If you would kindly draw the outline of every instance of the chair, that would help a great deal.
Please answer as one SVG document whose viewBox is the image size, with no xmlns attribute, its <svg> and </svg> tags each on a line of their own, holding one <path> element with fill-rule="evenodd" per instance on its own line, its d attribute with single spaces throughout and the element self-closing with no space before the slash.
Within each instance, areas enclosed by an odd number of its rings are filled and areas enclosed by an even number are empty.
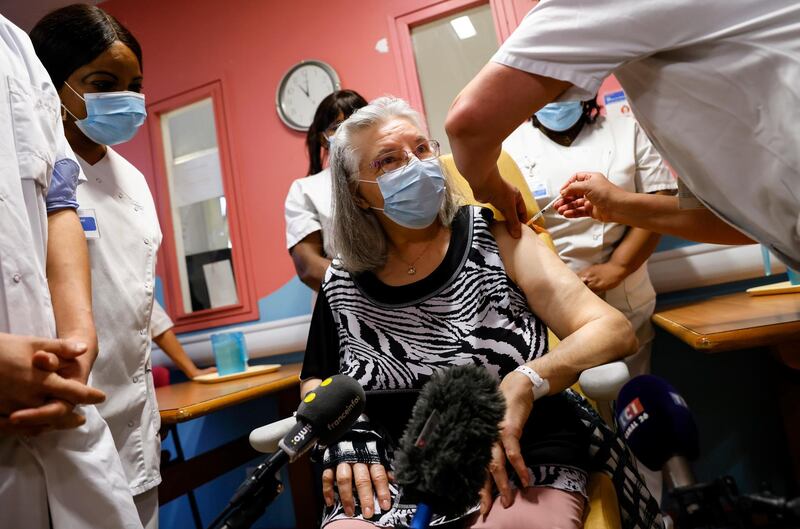
<svg viewBox="0 0 800 529">
<path fill-rule="evenodd" d="M 586 370 L 580 375 L 578 384 L 572 387 L 588 398 L 606 422 L 613 426 L 613 417 L 610 411 L 610 401 L 614 400 L 619 390 L 630 377 L 626 364 L 621 360 Z M 610 478 L 604 474 L 595 473 L 590 476 L 587 493 L 589 497 L 587 514 L 584 524 L 584 529 L 619 529 L 621 525 L 616 493 Z M 529 219 L 540 210 L 520 170 L 509 154 L 502 151 L 497 163 L 499 172 L 504 179 L 519 189 L 524 200 Z M 491 209 L 496 220 L 504 220 L 503 214 L 492 205 L 477 202 L 468 183 L 456 168 L 452 155 L 443 155 L 440 159 L 448 175 L 449 180 L 469 204 L 479 205 Z M 552 250 L 556 251 L 551 236 L 546 230 L 544 220 L 540 217 L 533 227 L 540 239 Z M 550 346 L 556 345 L 560 340 L 548 329 Z"/>
</svg>

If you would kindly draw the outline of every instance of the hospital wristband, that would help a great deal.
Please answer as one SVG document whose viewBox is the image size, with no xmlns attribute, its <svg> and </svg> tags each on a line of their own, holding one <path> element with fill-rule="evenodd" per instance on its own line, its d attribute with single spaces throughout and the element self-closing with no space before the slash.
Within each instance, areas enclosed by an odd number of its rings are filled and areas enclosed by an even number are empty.
<svg viewBox="0 0 800 529">
<path fill-rule="evenodd" d="M 515 372 L 519 372 L 529 378 L 533 386 L 532 390 L 533 392 L 534 401 L 549 394 L 550 387 L 549 382 L 543 378 L 534 370 L 526 365 L 521 365 L 515 369 Z"/>
</svg>

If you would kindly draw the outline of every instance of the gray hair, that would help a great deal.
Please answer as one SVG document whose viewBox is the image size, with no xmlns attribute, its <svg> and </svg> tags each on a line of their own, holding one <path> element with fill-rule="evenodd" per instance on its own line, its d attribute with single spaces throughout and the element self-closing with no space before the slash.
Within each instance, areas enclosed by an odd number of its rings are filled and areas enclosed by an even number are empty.
<svg viewBox="0 0 800 529">
<path fill-rule="evenodd" d="M 387 243 L 385 234 L 373 210 L 364 210 L 357 205 L 354 196 L 357 189 L 361 156 L 352 144 L 356 133 L 370 129 L 396 117 L 405 119 L 421 130 L 419 115 L 402 99 L 391 97 L 380 97 L 355 112 L 338 127 L 330 154 L 330 165 L 332 177 L 333 199 L 332 209 L 335 252 L 343 268 L 352 273 L 374 270 L 383 266 L 387 258 Z M 444 226 L 449 227 L 457 212 L 460 202 L 444 169 L 445 195 L 438 217 Z"/>
</svg>

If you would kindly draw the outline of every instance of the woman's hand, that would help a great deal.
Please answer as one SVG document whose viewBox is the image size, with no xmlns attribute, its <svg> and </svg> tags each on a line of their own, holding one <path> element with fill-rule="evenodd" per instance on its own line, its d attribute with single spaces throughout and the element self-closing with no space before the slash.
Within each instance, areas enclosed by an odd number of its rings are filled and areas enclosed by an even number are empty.
<svg viewBox="0 0 800 529">
<path fill-rule="evenodd" d="M 625 196 L 626 192 L 612 183 L 601 173 L 575 173 L 562 187 L 560 191 L 562 198 L 553 205 L 559 214 L 567 218 L 590 217 L 602 222 L 614 222 L 613 216 L 616 205 Z"/>
<path fill-rule="evenodd" d="M 616 287 L 623 281 L 628 274 L 624 266 L 611 262 L 592 265 L 577 273 L 577 275 L 593 292 L 600 294 Z"/>
<path fill-rule="evenodd" d="M 533 394 L 531 381 L 525 376 L 517 372 L 511 371 L 502 381 L 499 388 L 506 401 L 506 414 L 500 425 L 500 439 L 493 449 L 493 457 L 489 467 L 490 476 L 481 492 L 481 501 L 480 512 L 485 518 L 492 506 L 492 479 L 497 486 L 502 504 L 506 509 L 512 504 L 514 496 L 508 478 L 506 470 L 506 459 L 510 462 L 517 474 L 522 488 L 529 485 L 529 473 L 521 453 L 520 440 L 524 427 L 533 408 Z"/>
<path fill-rule="evenodd" d="M 190 380 L 196 377 L 217 372 L 217 367 L 199 368 L 195 366 L 191 369 L 185 373 Z"/>
<path fill-rule="evenodd" d="M 391 496 L 388 485 L 389 477 L 383 465 L 379 464 L 345 463 L 340 463 L 335 470 L 331 468 L 325 469 L 322 475 L 322 491 L 326 505 L 330 507 L 334 504 L 334 481 L 346 515 L 355 516 L 355 505 L 352 486 L 354 481 L 364 518 L 371 518 L 374 513 L 374 502 L 373 489 L 378 498 L 380 507 L 384 511 L 391 509 Z"/>
<path fill-rule="evenodd" d="M 527 209 L 521 192 L 497 173 L 489 175 L 480 187 L 472 184 L 473 193 L 476 199 L 484 203 L 490 203 L 498 209 L 504 216 L 507 230 L 513 238 L 519 239 L 521 235 L 521 222 L 527 221 Z"/>
</svg>

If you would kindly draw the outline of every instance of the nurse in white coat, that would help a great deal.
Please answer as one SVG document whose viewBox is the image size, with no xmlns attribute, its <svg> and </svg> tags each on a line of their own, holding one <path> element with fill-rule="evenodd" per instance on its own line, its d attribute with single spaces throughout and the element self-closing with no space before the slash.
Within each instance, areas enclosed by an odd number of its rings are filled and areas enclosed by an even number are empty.
<svg viewBox="0 0 800 529">
<path fill-rule="evenodd" d="M 149 529 L 158 526 L 157 486 L 160 482 L 160 422 L 151 373 L 151 316 L 154 298 L 156 253 L 162 238 L 153 199 L 143 175 L 109 146 L 130 140 L 145 119 L 144 97 L 142 93 L 141 50 L 135 38 L 111 16 L 94 6 L 72 5 L 55 11 L 38 22 L 31 35 L 37 53 L 50 74 L 61 98 L 66 135 L 88 180 L 78 190 L 79 212 L 89 246 L 94 309 L 100 352 L 95 366 L 94 383 L 108 395 L 107 401 L 98 407 L 111 429 L 142 524 Z"/>
<path fill-rule="evenodd" d="M 287 247 L 299 278 L 309 287 L 317 291 L 334 254 L 332 233 L 331 206 L 332 183 L 329 168 L 323 166 L 331 142 L 338 126 L 356 110 L 368 104 L 360 94 L 352 90 L 340 90 L 332 93 L 322 100 L 317 109 L 312 123 L 307 132 L 306 143 L 309 160 L 308 176 L 293 181 L 285 201 L 286 239 Z"/>
<path fill-rule="evenodd" d="M 588 171 L 602 173 L 617 185 L 631 192 L 673 194 L 677 188 L 676 182 L 656 150 L 630 114 L 601 116 L 596 101 L 592 100 L 549 104 L 524 123 L 505 140 L 503 147 L 512 157 L 520 168 L 539 206 L 544 206 L 558 196 L 561 188 L 574 173 Z M 657 246 L 659 235 L 640 229 L 609 222 L 601 222 L 589 218 L 567 219 L 550 209 L 543 216 L 560 257 L 592 290 L 627 317 L 636 331 L 640 344 L 639 352 L 628 360 L 632 375 L 648 372 L 651 344 L 654 334 L 650 319 L 654 309 L 656 295 L 649 278 L 645 262 Z"/>
<path fill-rule="evenodd" d="M 749 0 L 606 0 L 601 2 L 539 1 L 484 68 L 460 93 L 450 110 L 445 124 L 456 164 L 479 199 L 488 200 L 504 212 L 512 233 L 520 232 L 514 214 L 523 212 L 521 195 L 500 179 L 495 168 L 502 140 L 534 112 L 553 100 L 582 100 L 597 92 L 602 81 L 612 73 L 618 79 L 642 128 L 703 208 L 686 209 L 680 198 L 627 193 L 596 176 L 571 184 L 558 211 L 566 216 L 589 215 L 703 242 L 745 245 L 757 239 L 790 266 L 800 269 L 800 133 L 797 125 L 800 112 L 800 6 L 796 0 L 753 1 Z"/>
<path fill-rule="evenodd" d="M 110 432 L 94 406 L 71 406 L 96 402 L 103 396 L 72 379 L 75 366 L 68 358 L 94 356 L 94 328 L 83 345 L 74 349 L 69 357 L 55 346 L 56 326 L 63 337 L 70 321 L 86 315 L 91 328 L 91 301 L 88 292 L 88 269 L 67 266 L 72 284 L 79 286 L 86 277 L 85 304 L 82 291 L 62 299 L 65 292 L 58 283 L 64 257 L 69 261 L 86 253 L 76 213 L 75 190 L 81 172 L 65 140 L 59 117 L 59 99 L 48 75 L 37 58 L 26 34 L 0 15 L 0 140 L 0 255 L 0 323 L 2 364 L 0 458 L 0 524 L 29 529 L 142 528 Z M 57 354 L 31 371 L 40 347 Z M 7 360 L 22 359 L 27 351 L 28 364 L 8 365 Z M 60 368 L 62 377 L 55 373 L 41 377 L 46 364 L 48 369 Z M 53 411 L 69 403 L 66 415 L 54 416 Z M 63 249 L 58 246 L 71 239 L 80 243 Z M 20 385 L 19 376 L 30 371 L 30 380 Z M 38 385 L 34 400 L 25 394 Z M 4 417 L 20 404 L 26 408 Z M 20 422 L 36 425 L 21 429 Z M 16 386 L 18 395 L 8 395 Z M 79 370 L 92 367 L 90 362 Z"/>
</svg>

